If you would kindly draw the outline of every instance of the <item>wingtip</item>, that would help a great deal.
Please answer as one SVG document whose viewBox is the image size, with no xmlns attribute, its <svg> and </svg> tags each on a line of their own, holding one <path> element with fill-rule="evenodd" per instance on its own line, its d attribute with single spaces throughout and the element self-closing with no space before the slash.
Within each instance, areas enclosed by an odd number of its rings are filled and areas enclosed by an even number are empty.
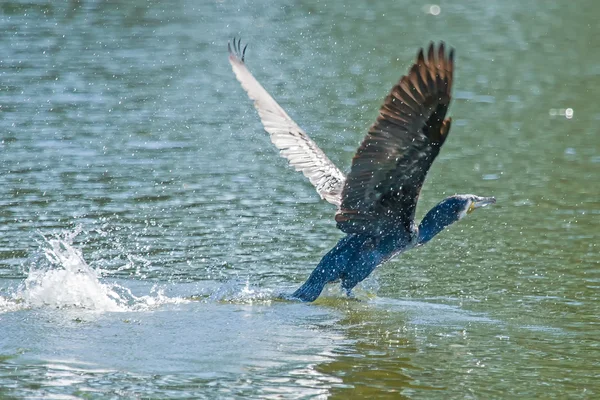
<svg viewBox="0 0 600 400">
<path fill-rule="evenodd" d="M 448 59 L 453 60 L 454 56 L 454 48 L 447 46 L 445 41 L 441 40 L 437 44 L 437 52 L 436 51 L 436 43 L 430 41 L 427 47 L 428 51 L 428 57 L 437 53 L 438 58 L 445 57 L 448 51 Z M 423 51 L 423 47 L 420 51 Z"/>
<path fill-rule="evenodd" d="M 242 49 L 241 44 L 241 39 L 234 36 L 228 43 L 228 49 L 231 60 L 236 60 L 244 64 L 245 59 L 245 55 L 248 45 L 247 43 Z"/>
<path fill-rule="evenodd" d="M 427 55 L 428 62 L 434 62 L 435 58 L 435 45 L 433 41 L 432 41 L 429 43 Z"/>
<path fill-rule="evenodd" d="M 229 54 L 233 56 L 235 55 L 236 43 L 236 37 L 234 36 L 230 41 L 229 39 L 227 43 Z M 233 46 L 232 44 L 233 42 Z"/>
<path fill-rule="evenodd" d="M 420 48 L 417 55 L 417 64 L 422 65 L 426 64 L 425 63 L 424 50 L 423 48 Z"/>
<path fill-rule="evenodd" d="M 437 48 L 437 52 L 435 50 L 435 46 L 433 42 L 430 42 L 429 49 L 428 58 L 432 56 L 437 53 L 437 58 L 437 62 L 444 63 L 448 66 L 448 65 L 453 65 L 455 57 L 455 49 L 452 47 L 447 45 L 445 41 L 440 40 Z"/>
</svg>

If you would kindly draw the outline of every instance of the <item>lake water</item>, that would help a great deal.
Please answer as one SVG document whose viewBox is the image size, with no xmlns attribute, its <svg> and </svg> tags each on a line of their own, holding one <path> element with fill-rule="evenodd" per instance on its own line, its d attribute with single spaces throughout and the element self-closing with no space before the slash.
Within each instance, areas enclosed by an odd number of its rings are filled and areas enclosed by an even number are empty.
<svg viewBox="0 0 600 400">
<path fill-rule="evenodd" d="M 0 4 L 0 398 L 350 398 L 480 399 L 501 398 L 600 398 L 600 51 L 599 2 L 447 1 L 437 7 L 404 0 L 351 7 L 347 2 L 115 1 L 5 1 Z M 426 181 L 417 213 L 419 218 L 443 197 L 459 192 L 497 197 L 497 205 L 477 211 L 428 243 L 383 265 L 355 291 L 357 299 L 349 300 L 333 285 L 315 304 L 279 301 L 276 296 L 297 289 L 323 255 L 343 236 L 335 227 L 333 207 L 319 199 L 311 185 L 279 157 L 227 63 L 227 40 L 235 35 L 248 42 L 247 62 L 254 75 L 344 171 L 391 87 L 411 64 L 419 47 L 441 39 L 457 50 L 451 134 Z"/>
</svg>

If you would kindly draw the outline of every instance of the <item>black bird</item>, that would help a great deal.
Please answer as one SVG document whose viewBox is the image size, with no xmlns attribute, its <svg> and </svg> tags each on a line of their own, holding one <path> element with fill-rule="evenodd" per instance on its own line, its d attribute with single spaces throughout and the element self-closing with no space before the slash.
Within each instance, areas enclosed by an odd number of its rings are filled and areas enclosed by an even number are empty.
<svg viewBox="0 0 600 400">
<path fill-rule="evenodd" d="M 428 171 L 448 135 L 452 120 L 445 117 L 451 99 L 454 65 L 454 50 L 447 52 L 443 42 L 436 48 L 431 42 L 426 56 L 421 48 L 408 74 L 400 79 L 386 98 L 377 118 L 354 156 L 349 174 L 345 176 L 296 123 L 287 114 L 251 74 L 244 62 L 246 47 L 241 48 L 240 39 L 229 44 L 229 60 L 237 78 L 251 99 L 271 140 L 293 167 L 308 178 L 322 198 L 338 207 L 335 218 L 338 228 L 347 234 L 326 254 L 307 280 L 291 297 L 305 301 L 314 301 L 320 294 L 326 284 L 339 280 L 349 296 L 353 287 L 366 278 L 377 266 L 402 252 L 426 243 L 445 228 L 478 208 L 495 203 L 495 198 L 466 194 L 447 197 L 428 212 L 417 228 L 414 220 L 416 207 L 420 191 Z"/>
</svg>

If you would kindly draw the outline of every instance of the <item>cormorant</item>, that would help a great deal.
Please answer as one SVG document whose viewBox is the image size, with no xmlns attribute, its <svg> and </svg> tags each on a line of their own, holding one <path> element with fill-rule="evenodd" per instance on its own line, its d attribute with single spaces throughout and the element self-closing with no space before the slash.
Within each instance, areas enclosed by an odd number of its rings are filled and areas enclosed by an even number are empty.
<svg viewBox="0 0 600 400">
<path fill-rule="evenodd" d="M 288 115 L 252 75 L 245 65 L 245 48 L 241 48 L 239 39 L 229 44 L 229 61 L 238 80 L 254 103 L 265 129 L 270 135 L 271 140 L 293 167 L 304 174 L 315 187 L 320 197 L 338 207 L 335 218 L 338 228 L 347 234 L 323 258 L 307 280 L 291 297 L 305 301 L 315 301 L 327 283 L 341 280 L 341 286 L 350 295 L 352 288 L 367 277 L 377 266 L 404 251 L 426 243 L 445 228 L 478 208 L 495 203 L 495 198 L 466 194 L 447 197 L 428 212 L 417 227 L 414 220 L 415 211 L 420 191 L 428 171 L 448 135 L 452 118 L 444 119 L 451 99 L 454 65 L 454 49 L 447 52 L 443 41 L 436 47 L 430 42 L 426 56 L 423 49 L 419 50 L 416 61 L 410 69 L 408 75 L 402 77 L 385 99 L 375 123 L 371 127 L 355 155 L 348 175 L 344 175 L 296 123 Z"/>
</svg>

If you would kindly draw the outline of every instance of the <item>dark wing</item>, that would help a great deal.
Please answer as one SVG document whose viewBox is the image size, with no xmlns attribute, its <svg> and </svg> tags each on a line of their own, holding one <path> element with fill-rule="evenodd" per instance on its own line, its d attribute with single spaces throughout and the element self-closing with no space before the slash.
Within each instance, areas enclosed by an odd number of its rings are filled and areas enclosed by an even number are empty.
<svg viewBox="0 0 600 400">
<path fill-rule="evenodd" d="M 408 76 L 403 76 L 387 97 L 376 120 L 353 158 L 351 170 L 347 177 L 342 193 L 341 205 L 335 217 L 338 228 L 347 233 L 367 232 L 377 234 L 385 230 L 404 227 L 408 232 L 413 221 L 418 197 L 426 175 L 446 138 L 450 127 L 450 119 L 444 119 L 450 102 L 454 65 L 452 48 L 447 56 L 443 42 L 436 50 L 432 42 L 425 57 L 421 48 Z"/>
<path fill-rule="evenodd" d="M 241 50 L 239 41 L 233 39 L 233 49 L 229 43 L 229 61 L 238 80 L 250 98 L 254 101 L 254 105 L 258 112 L 265 130 L 269 133 L 272 143 L 279 149 L 282 156 L 288 159 L 290 165 L 305 175 L 315 187 L 321 198 L 339 207 L 340 203 L 341 193 L 346 176 L 335 166 L 323 152 L 293 120 L 287 114 L 251 74 L 244 62 L 245 47 Z"/>
</svg>

